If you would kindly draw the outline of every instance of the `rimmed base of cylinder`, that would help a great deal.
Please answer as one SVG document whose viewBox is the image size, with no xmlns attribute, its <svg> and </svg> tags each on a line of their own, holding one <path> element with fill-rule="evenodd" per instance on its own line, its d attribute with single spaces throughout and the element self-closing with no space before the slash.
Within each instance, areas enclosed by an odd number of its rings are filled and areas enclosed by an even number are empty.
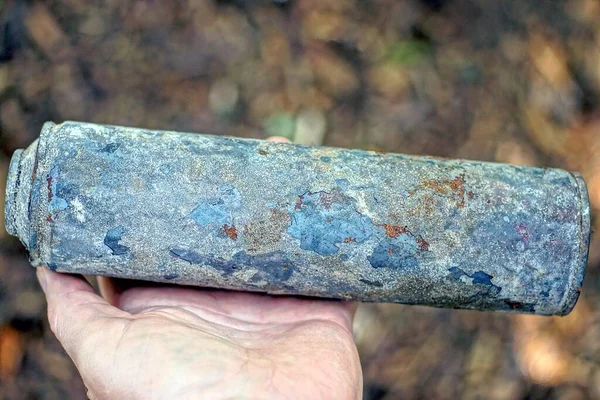
<svg viewBox="0 0 600 400">
<path fill-rule="evenodd" d="M 31 194 L 32 183 L 36 160 L 36 156 L 38 145 L 37 139 L 31 146 L 24 150 L 17 150 L 13 155 L 10 164 L 6 188 L 5 205 L 5 228 L 9 234 L 19 237 L 25 246 L 29 248 L 29 232 L 30 228 L 29 213 L 29 206 Z"/>
</svg>

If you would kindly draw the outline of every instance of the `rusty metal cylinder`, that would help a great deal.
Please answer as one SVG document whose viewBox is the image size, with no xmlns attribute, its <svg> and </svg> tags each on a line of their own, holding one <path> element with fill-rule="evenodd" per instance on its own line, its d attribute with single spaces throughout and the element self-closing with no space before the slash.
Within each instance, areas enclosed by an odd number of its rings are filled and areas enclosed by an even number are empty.
<svg viewBox="0 0 600 400">
<path fill-rule="evenodd" d="M 516 311 L 549 315 L 569 313 L 578 298 L 586 266 L 590 231 L 589 204 L 585 185 L 579 174 L 559 170 L 319 147 L 174 132 L 166 132 L 72 122 L 45 125 L 38 140 L 27 149 L 15 152 L 10 167 L 5 206 L 7 231 L 19 237 L 29 251 L 32 264 L 59 271 L 251 291 L 473 309 Z"/>
</svg>

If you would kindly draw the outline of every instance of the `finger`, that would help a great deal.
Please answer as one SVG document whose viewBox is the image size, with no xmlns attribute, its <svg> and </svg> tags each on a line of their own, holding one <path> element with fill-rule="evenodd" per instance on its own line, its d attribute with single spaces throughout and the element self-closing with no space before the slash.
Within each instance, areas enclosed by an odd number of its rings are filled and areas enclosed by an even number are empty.
<svg viewBox="0 0 600 400">
<path fill-rule="evenodd" d="M 118 299 L 120 292 L 117 287 L 112 278 L 100 276 L 97 276 L 97 281 L 100 294 L 109 304 L 116 307 L 118 303 Z"/>
<path fill-rule="evenodd" d="M 144 283 L 138 281 L 123 279 L 99 276 L 97 278 L 100 294 L 109 304 L 117 308 L 121 308 L 119 305 L 121 296 L 124 292 L 130 288 L 131 288 Z"/>
<path fill-rule="evenodd" d="M 168 307 L 179 307 L 195 312 L 201 309 L 205 317 L 206 312 L 221 315 L 227 319 L 231 317 L 250 323 L 295 323 L 302 321 L 317 319 L 331 320 L 350 330 L 357 303 L 345 301 L 294 296 L 275 296 L 262 293 L 252 293 L 204 288 L 196 288 L 172 285 L 150 287 L 141 285 L 128 288 L 119 295 L 117 307 L 132 314 L 137 314 L 155 306 Z M 213 321 L 221 321 L 217 315 L 212 315 Z"/>
<path fill-rule="evenodd" d="M 87 346 L 89 339 L 100 335 L 111 335 L 111 331 L 117 327 L 119 318 L 129 315 L 113 307 L 101 297 L 96 294 L 91 285 L 79 276 L 52 272 L 41 266 L 36 272 L 39 280 L 48 302 L 48 317 L 51 328 L 67 352 L 77 364 L 81 354 L 88 352 Z"/>
<path fill-rule="evenodd" d="M 122 310 L 132 313 L 127 301 L 129 292 L 149 291 L 151 294 L 148 300 L 147 306 L 150 307 L 158 305 L 163 305 L 161 302 L 161 292 L 166 289 L 172 288 L 176 290 L 184 287 L 171 284 L 146 281 L 98 276 L 97 278 L 100 294 L 109 304 Z"/>
<path fill-rule="evenodd" d="M 273 136 L 266 139 L 268 141 L 284 143 L 289 143 L 290 141 L 289 139 L 281 136 Z"/>
</svg>

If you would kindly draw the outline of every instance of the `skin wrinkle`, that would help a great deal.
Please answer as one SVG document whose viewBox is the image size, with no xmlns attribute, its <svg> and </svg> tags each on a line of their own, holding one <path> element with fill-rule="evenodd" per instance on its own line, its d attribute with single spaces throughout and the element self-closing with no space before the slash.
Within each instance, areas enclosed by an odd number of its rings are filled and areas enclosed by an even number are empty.
<svg viewBox="0 0 600 400">
<path fill-rule="evenodd" d="M 271 323 L 268 326 L 256 333 L 256 337 L 249 337 L 245 335 L 242 337 L 233 334 L 225 336 L 218 333 L 221 330 L 216 327 L 219 326 L 224 326 L 228 328 L 237 328 L 230 325 L 224 325 L 220 324 L 200 318 L 195 314 L 191 313 L 191 317 L 195 320 L 196 323 L 201 322 L 205 323 L 217 332 L 213 332 L 214 336 L 219 339 L 225 339 L 235 346 L 246 349 L 253 344 L 254 340 L 259 339 L 263 341 L 265 336 L 261 337 L 257 334 L 269 335 L 274 339 L 282 336 L 291 330 L 295 329 L 301 323 L 306 321 L 299 321 L 298 323 L 290 324 L 285 324 L 282 326 L 278 326 Z M 172 317 L 167 314 L 163 314 L 159 308 L 161 307 L 152 307 L 149 312 L 145 311 L 140 312 L 145 316 L 149 316 L 153 313 L 169 319 Z M 321 320 L 322 322 L 333 323 L 337 323 L 336 321 L 330 320 Z M 192 324 L 187 324 L 187 326 L 193 329 L 197 329 L 197 327 Z M 247 331 L 243 330 L 237 332 L 243 334 L 249 333 Z M 269 332 L 274 328 L 278 329 L 274 332 Z M 315 322 L 320 320 L 311 320 Z M 242 344 L 239 342 L 241 341 L 245 342 Z M 262 345 L 259 341 L 258 345 Z"/>
<path fill-rule="evenodd" d="M 141 294 L 137 291 L 143 291 L 143 289 L 135 289 L 132 291 L 127 291 L 122 295 L 118 304 L 120 305 L 127 304 L 128 296 L 132 296 Z M 208 294 L 214 301 L 217 309 L 219 309 L 221 315 L 231 317 L 231 312 L 223 308 L 219 303 L 214 294 Z M 310 319 L 315 314 L 315 310 L 319 311 L 323 307 L 313 307 L 312 309 L 308 310 L 301 315 L 305 317 L 308 315 Z M 258 317 L 251 321 L 249 320 L 243 320 L 243 322 L 254 323 L 262 323 L 256 320 L 264 319 L 264 313 L 267 311 L 259 311 Z M 212 302 L 211 305 L 207 306 L 203 304 L 197 304 L 197 307 L 200 307 L 213 313 L 219 313 L 215 310 L 209 310 L 213 307 Z M 348 313 L 342 313 L 346 324 L 350 325 L 351 316 L 349 311 Z M 167 299 L 166 302 L 170 302 L 172 305 L 180 307 L 182 306 L 179 301 Z M 327 300 L 324 302 L 331 302 L 331 305 L 335 304 L 338 305 L 341 303 L 334 301 Z M 288 300 L 284 298 L 279 298 L 275 300 Z M 132 313 L 137 309 L 135 308 L 130 310 Z M 145 306 L 139 306 L 138 310 L 143 308 Z"/>
<path fill-rule="evenodd" d="M 214 311 L 205 306 L 195 306 L 191 307 L 187 306 L 179 306 L 180 309 L 190 311 L 193 318 L 196 318 L 197 312 L 198 310 L 193 309 L 199 309 L 210 314 L 225 317 L 225 318 L 217 322 L 218 321 L 211 320 L 211 322 L 215 322 L 236 329 L 240 329 L 248 331 L 252 330 L 259 331 L 263 331 L 264 325 L 271 326 L 275 324 L 256 321 L 250 321 L 233 317 L 229 314 L 225 314 Z M 156 308 L 144 309 L 128 309 L 133 314 L 147 313 L 150 309 L 151 310 Z M 343 325 L 339 320 L 328 318 L 330 319 L 325 318 L 324 321 L 332 322 L 340 325 L 347 330 L 347 325 Z M 315 320 L 315 317 L 308 318 L 308 311 L 299 322 L 307 320 Z M 344 316 L 349 326 L 349 319 L 350 317 L 345 314 Z M 255 329 L 253 326 L 258 326 L 261 328 Z M 166 306 L 162 306 L 161 308 L 166 308 Z M 173 303 L 178 305 L 178 302 Z"/>
<path fill-rule="evenodd" d="M 124 325 L 116 345 L 114 348 L 112 360 L 113 360 L 113 365 L 116 365 L 116 356 L 119 349 L 122 343 L 122 341 L 126 334 L 129 329 L 130 329 L 133 322 L 132 320 L 127 320 Z"/>
<path fill-rule="evenodd" d="M 194 306 L 194 307 L 210 314 L 226 317 L 227 318 L 222 321 L 227 322 L 239 322 L 241 326 L 249 328 L 256 326 L 260 327 L 259 330 L 264 326 L 275 325 L 271 322 L 249 321 L 245 319 L 242 319 L 234 317 L 229 314 L 216 313 L 212 310 L 206 307 L 198 306 Z M 332 322 L 338 324 L 344 328 L 347 328 L 347 325 L 343 325 L 335 319 L 331 318 L 323 318 L 324 321 Z M 315 320 L 314 316 L 310 318 L 303 314 L 303 318 L 296 322 L 302 322 L 310 320 Z M 232 324 L 228 324 L 227 326 L 233 328 L 237 328 Z M 187 309 L 192 307 L 181 306 L 182 308 Z M 349 316 L 348 321 L 349 323 Z"/>
<path fill-rule="evenodd" d="M 79 371 L 88 371 L 91 369 L 95 368 L 94 356 L 96 352 L 101 351 L 103 352 L 104 348 L 103 343 L 97 344 L 103 339 L 98 338 L 90 345 L 85 347 L 89 350 L 77 352 L 75 355 L 70 354 Z M 99 384 L 93 380 L 91 382 L 86 378 L 87 373 L 82 373 L 82 377 L 85 385 L 88 391 L 94 391 L 106 394 L 98 398 L 109 397 L 111 385 L 106 382 L 106 380 L 102 380 Z M 93 336 L 89 337 L 93 339 Z"/>
</svg>

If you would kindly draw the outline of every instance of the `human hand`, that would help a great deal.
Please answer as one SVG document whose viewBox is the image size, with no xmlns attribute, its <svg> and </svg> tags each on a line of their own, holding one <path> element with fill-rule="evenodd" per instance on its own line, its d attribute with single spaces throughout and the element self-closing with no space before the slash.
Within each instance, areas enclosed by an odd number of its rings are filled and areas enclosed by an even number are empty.
<svg viewBox="0 0 600 400">
<path fill-rule="evenodd" d="M 100 277 L 101 298 L 82 277 L 56 273 L 40 266 L 37 270 L 39 280 L 47 297 L 50 326 L 79 370 L 92 399 L 182 398 L 236 398 L 351 399 L 360 398 L 362 391 L 361 367 L 352 335 L 353 308 L 351 304 L 337 301 L 305 299 L 163 285 L 116 282 Z"/>
</svg>

